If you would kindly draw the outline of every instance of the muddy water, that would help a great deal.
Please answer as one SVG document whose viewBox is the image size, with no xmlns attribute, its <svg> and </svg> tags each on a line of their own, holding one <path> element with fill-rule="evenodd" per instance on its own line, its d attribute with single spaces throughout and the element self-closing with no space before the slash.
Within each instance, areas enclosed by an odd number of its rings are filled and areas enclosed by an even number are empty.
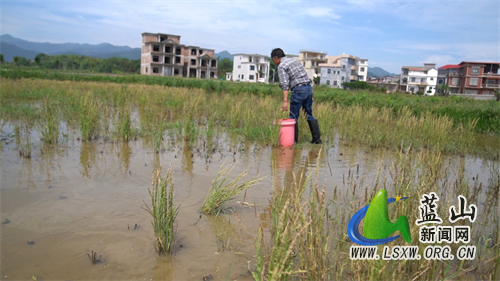
<svg viewBox="0 0 500 281">
<path fill-rule="evenodd" d="M 160 154 L 152 154 L 152 149 L 141 141 L 121 142 L 83 142 L 73 139 L 61 147 L 38 145 L 31 159 L 20 157 L 16 146 L 9 137 L 11 128 L 5 126 L 3 133 L 4 138 L 1 159 L 1 186 L 0 190 L 1 216 L 1 278 L 5 280 L 31 279 L 35 275 L 39 280 L 98 279 L 133 280 L 203 280 L 203 276 L 212 276 L 214 280 L 225 280 L 229 272 L 231 280 L 253 280 L 250 271 L 254 267 L 255 243 L 259 225 L 268 225 L 265 210 L 274 189 L 287 188 L 293 180 L 293 174 L 303 171 L 309 172 L 318 165 L 319 182 L 325 185 L 329 196 L 338 188 L 337 193 L 353 193 L 345 185 L 346 177 L 357 177 L 362 183 L 358 193 L 363 196 L 365 186 L 372 186 L 380 167 L 390 165 L 395 156 L 387 150 L 373 150 L 342 144 L 337 141 L 321 150 L 316 146 L 305 145 L 301 148 L 276 148 L 223 139 L 220 146 L 209 153 L 183 144 L 172 146 Z M 142 208 L 150 202 L 148 191 L 154 164 L 159 162 L 165 171 L 172 164 L 175 181 L 175 202 L 181 205 L 177 221 L 175 256 L 159 257 L 152 246 L 153 232 L 150 215 Z M 228 205 L 233 211 L 228 215 L 216 217 L 200 215 L 199 210 L 211 183 L 223 163 L 236 163 L 235 175 L 250 166 L 249 176 L 266 177 L 263 181 Z M 465 162 L 468 179 L 474 177 L 487 182 L 490 172 L 488 162 L 481 159 L 452 157 L 446 161 Z M 96 251 L 102 260 L 94 266 L 87 255 Z"/>
</svg>

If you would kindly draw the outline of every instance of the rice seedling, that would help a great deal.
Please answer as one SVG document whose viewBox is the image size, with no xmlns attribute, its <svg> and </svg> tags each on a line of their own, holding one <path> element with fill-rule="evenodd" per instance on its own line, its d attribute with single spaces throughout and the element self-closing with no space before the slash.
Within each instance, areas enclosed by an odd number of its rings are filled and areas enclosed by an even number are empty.
<svg viewBox="0 0 500 281">
<path fill-rule="evenodd" d="M 255 280 L 288 280 L 299 274 L 303 274 L 308 271 L 301 269 L 296 266 L 298 244 L 301 243 L 301 236 L 306 232 L 310 222 L 304 220 L 303 213 L 303 208 L 301 202 L 301 197 L 304 190 L 304 185 L 296 185 L 301 179 L 297 179 L 291 187 L 284 187 L 281 191 L 276 190 L 274 195 L 270 202 L 270 213 L 271 221 L 270 238 L 271 244 L 268 248 L 263 250 L 263 228 L 260 226 L 256 246 L 257 255 L 253 276 Z M 298 178 L 303 178 L 304 174 L 301 174 Z"/>
<path fill-rule="evenodd" d="M 33 146 L 31 137 L 31 133 L 32 127 L 29 123 L 22 123 L 19 125 L 15 125 L 14 129 L 14 133 L 16 137 L 16 144 L 18 148 L 19 154 L 21 156 L 25 158 L 32 158 Z"/>
<path fill-rule="evenodd" d="M 95 98 L 91 92 L 88 92 L 81 97 L 79 106 L 80 114 L 80 130 L 83 140 L 91 140 L 97 136 L 97 132 L 99 127 L 99 112 L 101 105 L 99 101 Z"/>
<path fill-rule="evenodd" d="M 241 173 L 233 180 L 229 182 L 229 177 L 236 164 L 224 166 L 224 162 L 219 169 L 216 177 L 212 182 L 201 208 L 201 211 L 206 214 L 213 214 L 217 215 L 223 211 L 223 206 L 235 198 L 242 191 L 259 183 L 264 178 L 257 178 L 255 177 L 248 180 L 242 180 L 248 173 L 248 168 Z"/>
<path fill-rule="evenodd" d="M 49 104 L 49 100 L 46 96 L 44 106 L 40 113 L 41 117 L 37 122 L 40 129 L 41 137 L 42 141 L 46 142 L 50 144 L 58 143 L 59 133 L 60 135 L 59 126 L 60 121 L 57 119 L 55 109 L 56 106 L 52 104 Z"/>
<path fill-rule="evenodd" d="M 157 168 L 153 172 L 152 188 L 149 192 L 151 199 L 151 208 L 146 204 L 145 210 L 153 217 L 152 225 L 154 230 L 154 242 L 155 250 L 160 254 L 172 253 L 175 242 L 176 227 L 174 225 L 180 206 L 173 203 L 174 181 L 172 173 L 172 167 L 169 167 L 165 178 L 161 178 L 161 169 Z"/>
</svg>

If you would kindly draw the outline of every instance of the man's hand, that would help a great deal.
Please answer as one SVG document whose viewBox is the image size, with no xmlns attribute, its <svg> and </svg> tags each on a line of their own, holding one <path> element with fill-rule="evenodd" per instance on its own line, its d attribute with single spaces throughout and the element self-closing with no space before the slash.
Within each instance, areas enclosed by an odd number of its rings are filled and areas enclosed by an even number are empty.
<svg viewBox="0 0 500 281">
<path fill-rule="evenodd" d="M 283 90 L 283 98 L 282 107 L 282 111 L 288 111 L 288 102 L 287 102 L 289 91 L 287 90 Z"/>
<path fill-rule="evenodd" d="M 282 104 L 282 111 L 288 111 L 288 102 L 287 101 L 283 101 Z"/>
</svg>

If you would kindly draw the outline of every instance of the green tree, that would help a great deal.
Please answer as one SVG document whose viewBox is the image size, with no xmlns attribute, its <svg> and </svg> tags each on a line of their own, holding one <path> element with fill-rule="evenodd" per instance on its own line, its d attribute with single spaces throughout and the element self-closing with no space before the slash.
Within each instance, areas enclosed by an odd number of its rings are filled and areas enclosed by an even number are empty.
<svg viewBox="0 0 500 281">
<path fill-rule="evenodd" d="M 270 62 L 269 80 L 269 82 L 273 83 L 271 82 L 279 83 L 279 78 L 277 66 L 273 63 L 271 58 L 268 58 L 268 59 Z"/>
<path fill-rule="evenodd" d="M 31 62 L 27 59 L 23 57 L 15 56 L 13 59 L 15 65 L 20 66 L 30 66 L 31 64 Z"/>
<path fill-rule="evenodd" d="M 226 72 L 232 72 L 233 68 L 233 63 L 229 58 L 225 58 L 221 60 L 220 59 L 218 66 L 218 78 L 221 78 L 226 76 Z"/>
<path fill-rule="evenodd" d="M 38 53 L 40 54 L 37 54 L 34 60 L 37 65 L 40 66 L 42 65 L 42 62 L 46 61 L 47 55 L 43 53 Z"/>
<path fill-rule="evenodd" d="M 441 95 L 448 96 L 449 94 L 449 86 L 447 84 L 443 83 L 441 84 L 439 84 L 436 88 L 440 93 Z"/>
<path fill-rule="evenodd" d="M 2 54 L 0 54 L 0 64 L 4 64 L 4 55 Z"/>
</svg>

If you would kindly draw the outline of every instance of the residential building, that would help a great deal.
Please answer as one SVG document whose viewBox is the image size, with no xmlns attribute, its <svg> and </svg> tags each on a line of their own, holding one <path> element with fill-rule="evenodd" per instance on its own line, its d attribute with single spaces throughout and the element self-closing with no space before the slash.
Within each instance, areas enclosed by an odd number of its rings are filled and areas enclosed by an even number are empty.
<svg viewBox="0 0 500 281">
<path fill-rule="evenodd" d="M 500 89 L 500 76 L 499 72 L 500 62 L 471 62 L 463 61 L 458 66 L 453 68 L 454 70 L 446 74 L 446 78 L 444 82 L 449 86 L 451 94 L 484 95 L 494 95 L 494 91 Z"/>
<path fill-rule="evenodd" d="M 300 50 L 298 60 L 302 63 L 304 68 L 307 73 L 308 76 L 311 81 L 314 81 L 314 78 L 321 76 L 319 64 L 323 63 L 327 63 L 326 57 L 327 53 L 325 52 L 316 51 L 308 50 Z"/>
<path fill-rule="evenodd" d="M 407 92 L 416 93 L 419 91 L 424 93 L 424 95 L 434 95 L 436 91 L 437 79 L 437 71 L 435 63 L 424 63 L 424 67 L 418 66 L 403 66 L 401 70 L 400 90 Z"/>
<path fill-rule="evenodd" d="M 367 82 L 368 64 L 368 60 L 344 53 L 339 56 L 326 56 L 326 63 L 319 63 L 321 77 L 320 81 L 320 85 L 326 85 L 331 87 L 342 88 L 343 82 L 362 81 Z"/>
<path fill-rule="evenodd" d="M 192 77 L 199 78 L 217 78 L 217 73 L 218 61 L 215 57 L 215 51 L 212 49 L 203 48 L 196 46 L 187 46 L 180 43 L 180 36 L 176 35 L 160 33 L 147 33 L 142 33 L 141 66 L 141 74 L 147 75 L 166 76 Z"/>
<path fill-rule="evenodd" d="M 460 73 L 460 66 L 458 65 L 454 65 L 448 64 L 438 69 L 438 76 L 437 85 L 444 84 L 442 83 L 449 84 L 447 80 L 448 77 L 447 76 L 451 74 L 456 74 Z"/>
<path fill-rule="evenodd" d="M 270 62 L 267 56 L 263 55 L 255 54 L 233 54 L 233 71 L 231 74 L 230 72 L 226 73 L 226 80 L 250 82 L 268 83 L 269 79 Z"/>
</svg>

